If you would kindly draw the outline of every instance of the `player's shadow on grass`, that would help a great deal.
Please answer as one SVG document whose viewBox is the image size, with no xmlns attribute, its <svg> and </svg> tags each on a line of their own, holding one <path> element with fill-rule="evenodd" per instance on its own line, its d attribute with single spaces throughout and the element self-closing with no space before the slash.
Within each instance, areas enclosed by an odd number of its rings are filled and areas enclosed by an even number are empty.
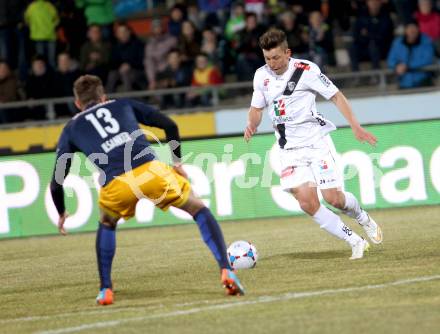
<svg viewBox="0 0 440 334">
<path fill-rule="evenodd" d="M 278 259 L 281 257 L 289 260 L 300 259 L 317 260 L 321 260 L 341 258 L 345 258 L 351 255 L 349 251 L 345 250 L 334 250 L 330 251 L 310 252 L 300 252 L 281 254 L 270 256 L 266 258 L 272 257 Z"/>
</svg>

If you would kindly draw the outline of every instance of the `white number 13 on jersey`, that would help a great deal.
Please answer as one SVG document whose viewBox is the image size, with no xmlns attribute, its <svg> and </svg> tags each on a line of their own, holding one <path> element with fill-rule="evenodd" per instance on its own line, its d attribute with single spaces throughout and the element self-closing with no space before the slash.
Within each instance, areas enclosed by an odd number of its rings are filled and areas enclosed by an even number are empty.
<svg viewBox="0 0 440 334">
<path fill-rule="evenodd" d="M 85 117 L 95 128 L 99 134 L 103 138 L 107 138 L 109 134 L 113 134 L 118 133 L 120 129 L 120 125 L 116 119 L 112 117 L 110 110 L 103 108 L 99 108 L 96 112 L 96 116 L 92 113 L 87 114 Z M 98 119 L 102 120 L 106 123 L 103 127 Z"/>
</svg>

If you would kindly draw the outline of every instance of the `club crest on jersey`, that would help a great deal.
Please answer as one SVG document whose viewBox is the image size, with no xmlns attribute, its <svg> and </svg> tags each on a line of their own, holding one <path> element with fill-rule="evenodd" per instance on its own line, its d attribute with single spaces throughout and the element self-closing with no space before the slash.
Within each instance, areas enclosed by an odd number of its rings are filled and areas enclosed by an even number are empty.
<svg viewBox="0 0 440 334">
<path fill-rule="evenodd" d="M 269 87 L 268 88 L 269 82 L 269 78 L 266 78 L 263 82 L 263 87 L 264 85 L 263 89 L 266 91 L 268 91 Z"/>
<path fill-rule="evenodd" d="M 320 167 L 321 170 L 327 170 L 328 168 L 327 162 L 325 160 L 321 160 Z"/>
<path fill-rule="evenodd" d="M 296 84 L 295 82 L 291 81 L 289 81 L 287 85 L 288 90 L 292 92 L 294 91 Z"/>
<path fill-rule="evenodd" d="M 274 112 L 276 116 L 284 116 L 285 114 L 285 104 L 284 99 L 279 99 L 281 100 L 274 100 L 273 104 L 274 106 Z"/>
</svg>

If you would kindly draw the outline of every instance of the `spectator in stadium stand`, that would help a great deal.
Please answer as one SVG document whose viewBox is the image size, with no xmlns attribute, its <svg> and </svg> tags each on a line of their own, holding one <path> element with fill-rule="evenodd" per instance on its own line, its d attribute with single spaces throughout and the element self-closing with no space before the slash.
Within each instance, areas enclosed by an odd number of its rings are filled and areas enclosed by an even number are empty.
<svg viewBox="0 0 440 334">
<path fill-rule="evenodd" d="M 265 0 L 246 0 L 244 1 L 245 5 L 245 11 L 249 13 L 255 13 L 257 17 L 258 22 L 262 21 L 265 5 Z"/>
<path fill-rule="evenodd" d="M 87 25 L 83 10 L 76 7 L 75 4 L 75 0 L 57 0 L 56 5 L 59 11 L 60 23 L 58 29 L 58 49 L 67 50 L 71 56 L 76 59 L 79 59 L 81 46 L 85 43 L 87 34 Z"/>
<path fill-rule="evenodd" d="M 191 21 L 184 21 L 182 24 L 182 30 L 178 40 L 178 47 L 183 57 L 183 60 L 187 62 L 192 64 L 195 58 L 200 52 L 200 48 L 201 40 L 199 32 L 196 29 L 194 25 Z"/>
<path fill-rule="evenodd" d="M 58 54 L 57 61 L 57 70 L 55 74 L 55 80 L 57 92 L 57 96 L 64 97 L 68 96 L 72 96 L 72 88 L 75 81 L 81 74 L 78 67 L 78 64 L 71 59 L 70 55 L 66 52 L 61 52 L 63 53 Z M 57 115 L 73 115 L 78 111 L 72 102 L 67 104 L 59 105 L 56 106 Z"/>
<path fill-rule="evenodd" d="M 324 15 L 326 22 L 330 23 L 337 22 L 338 26 L 344 31 L 348 31 L 351 26 L 350 21 L 353 14 L 352 0 L 327 0 L 328 6 L 328 16 Z"/>
<path fill-rule="evenodd" d="M 291 10 L 295 15 L 296 16 L 296 20 L 299 25 L 306 26 L 308 25 L 308 13 L 312 12 L 313 11 L 320 11 L 322 6 L 323 1 L 319 0 L 293 0 L 289 2 Z"/>
<path fill-rule="evenodd" d="M 418 0 L 418 11 L 414 14 L 420 28 L 420 32 L 425 34 L 431 38 L 436 48 L 437 55 L 440 55 L 440 13 L 433 10 L 433 4 L 431 0 Z"/>
<path fill-rule="evenodd" d="M 112 0 L 75 0 L 75 3 L 78 8 L 84 9 L 84 13 L 86 17 L 88 26 L 95 24 L 101 26 L 103 38 L 106 40 L 111 40 L 113 37 L 113 24 L 115 20 L 113 9 Z"/>
<path fill-rule="evenodd" d="M 151 90 L 157 88 L 157 76 L 167 68 L 167 56 L 171 49 L 177 48 L 177 38 L 164 31 L 160 20 L 152 20 L 152 36 L 148 40 L 145 46 L 144 60 L 144 64 L 146 75 L 148 82 L 148 88 Z"/>
<path fill-rule="evenodd" d="M 0 0 L 0 58 L 6 61 L 12 69 L 19 68 L 20 79 L 24 80 L 27 74 L 26 42 L 28 33 L 23 24 L 23 14 L 27 5 L 27 0 Z"/>
<path fill-rule="evenodd" d="M 209 63 L 208 58 L 206 54 L 200 53 L 196 58 L 195 67 L 193 72 L 192 77 L 191 85 L 195 87 L 201 87 L 210 85 L 214 85 L 218 84 L 223 83 L 223 79 L 219 69 Z M 188 105 L 192 107 L 197 105 L 208 106 L 212 105 L 212 95 L 210 90 L 205 91 L 201 90 L 192 90 L 187 93 L 187 99 Z"/>
<path fill-rule="evenodd" d="M 108 76 L 106 91 L 115 93 L 118 83 L 122 83 L 121 91 L 131 91 L 135 89 L 135 87 L 142 89 L 144 74 L 143 62 L 144 56 L 144 44 L 140 41 L 126 24 L 119 24 L 116 30 L 116 43 L 112 45 L 112 55 L 111 59 L 112 69 Z"/>
<path fill-rule="evenodd" d="M 435 60 L 434 47 L 430 38 L 424 34 L 419 32 L 419 28 L 416 22 L 410 22 L 405 27 L 405 35 L 396 38 L 393 43 L 388 56 L 388 64 L 389 68 L 394 70 L 399 79 L 399 85 L 400 89 L 428 86 L 432 85 L 432 73 L 420 70 L 423 67 L 434 64 Z"/>
<path fill-rule="evenodd" d="M 264 64 L 263 56 L 259 49 L 259 37 L 265 32 L 264 27 L 258 24 L 257 17 L 255 13 L 250 12 L 246 13 L 245 28 L 238 33 L 238 42 L 236 50 L 237 56 L 236 70 L 238 79 L 240 81 L 248 81 L 252 80 L 255 71 Z"/>
<path fill-rule="evenodd" d="M 208 28 L 203 30 L 202 35 L 201 52 L 207 54 L 209 62 L 219 68 L 223 74 L 223 62 L 222 64 L 224 50 L 222 46 L 219 45 L 217 35 L 214 30 Z"/>
<path fill-rule="evenodd" d="M 234 44 L 238 42 L 238 36 L 239 32 L 245 28 L 245 15 L 244 6 L 240 3 L 235 3 L 232 7 L 230 18 L 227 20 L 225 28 L 224 34 L 227 40 L 231 43 L 232 47 L 234 47 Z"/>
<path fill-rule="evenodd" d="M 74 61 L 73 62 L 68 52 L 60 52 L 57 57 L 57 70 L 55 74 L 57 89 L 59 90 L 57 95 L 63 97 L 68 96 L 72 96 L 72 89 L 74 81 L 80 76 L 80 72 L 78 68 L 78 64 Z"/>
<path fill-rule="evenodd" d="M 158 88 L 174 88 L 190 86 L 192 77 L 192 68 L 182 63 L 182 57 L 178 49 L 174 49 L 169 52 L 167 58 L 167 67 L 158 77 Z M 163 95 L 160 102 L 161 108 L 166 109 L 172 107 L 181 108 L 185 106 L 185 93 L 177 93 L 175 94 Z"/>
<path fill-rule="evenodd" d="M 38 55 L 33 58 L 31 66 L 31 73 L 28 78 L 26 82 L 26 95 L 28 99 L 39 99 L 55 97 L 56 95 L 56 84 L 54 80 L 54 74 L 51 68 L 47 64 L 45 58 L 42 56 Z M 34 119 L 44 119 L 46 115 L 46 108 L 42 106 L 38 106 L 36 107 L 31 107 L 30 109 L 29 118 Z"/>
<path fill-rule="evenodd" d="M 238 43 L 238 34 L 245 26 L 245 17 L 244 6 L 240 3 L 234 3 L 232 6 L 229 17 L 225 25 L 224 31 L 222 33 L 224 37 L 226 46 L 225 51 L 223 62 L 224 62 L 224 68 L 227 73 L 236 73 L 235 68 L 237 56 L 236 51 L 235 53 Z"/>
<path fill-rule="evenodd" d="M 102 39 L 101 27 L 98 25 L 91 25 L 88 29 L 87 36 L 88 40 L 82 46 L 80 52 L 80 70 L 84 73 L 95 75 L 101 78 L 102 82 L 106 82 L 110 66 L 111 46 L 109 42 Z"/>
<path fill-rule="evenodd" d="M 204 27 L 204 23 L 203 21 L 201 12 L 200 12 L 198 7 L 194 4 L 190 4 L 187 8 L 187 20 L 191 21 L 194 25 L 197 30 L 201 31 Z"/>
<path fill-rule="evenodd" d="M 413 14 L 414 12 L 417 8 L 417 1 L 415 0 L 392 0 L 393 4 L 397 14 L 399 26 L 403 26 L 402 27 L 413 20 Z"/>
<path fill-rule="evenodd" d="M 34 45 L 35 51 L 37 54 L 45 56 L 53 70 L 56 66 L 56 28 L 59 22 L 58 12 L 54 5 L 48 1 L 44 0 L 33 0 L 26 9 L 24 16 L 26 22 L 30 30 L 30 38 Z"/>
<path fill-rule="evenodd" d="M 373 69 L 380 69 L 380 61 L 386 57 L 393 38 L 393 24 L 389 13 L 382 6 L 381 0 L 367 0 L 367 10 L 362 10 L 354 25 L 353 32 L 353 42 L 350 48 L 351 67 L 353 71 L 359 71 L 359 63 L 362 61 L 370 61 Z"/>
<path fill-rule="evenodd" d="M 0 103 L 4 103 L 17 101 L 19 99 L 18 92 L 18 83 L 17 79 L 10 69 L 9 65 L 4 61 L 0 61 Z M 0 123 L 6 123 L 11 120 L 14 109 L 0 109 Z"/>
<path fill-rule="evenodd" d="M 203 27 L 213 29 L 218 34 L 222 35 L 223 31 L 222 27 L 223 27 L 222 19 L 224 18 L 226 10 L 228 10 L 231 4 L 231 0 L 220 0 L 214 1 L 198 0 L 198 5 L 200 10 L 203 14 L 204 23 Z"/>
<path fill-rule="evenodd" d="M 185 13 L 184 9 L 181 5 L 177 4 L 171 8 L 170 13 L 170 17 L 168 23 L 168 32 L 172 35 L 177 38 L 181 35 L 182 24 L 185 19 Z"/>
<path fill-rule="evenodd" d="M 321 12 L 317 11 L 314 11 L 309 14 L 309 24 L 306 30 L 306 36 L 308 43 L 308 49 L 309 57 L 306 58 L 316 63 L 321 69 L 329 64 L 334 65 L 335 62 L 334 57 L 334 53 L 333 34 L 330 25 L 325 22 Z"/>
<path fill-rule="evenodd" d="M 295 57 L 300 58 L 306 58 L 308 53 L 308 47 L 306 35 L 304 32 L 304 26 L 296 21 L 296 15 L 291 11 L 284 11 L 279 16 L 279 28 L 284 31 L 286 35 L 289 48 L 294 52 Z"/>
</svg>

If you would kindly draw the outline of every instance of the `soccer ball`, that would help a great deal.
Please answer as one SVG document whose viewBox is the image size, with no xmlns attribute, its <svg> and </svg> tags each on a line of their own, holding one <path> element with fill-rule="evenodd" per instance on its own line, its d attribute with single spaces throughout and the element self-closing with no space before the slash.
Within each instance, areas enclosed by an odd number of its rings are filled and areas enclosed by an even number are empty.
<svg viewBox="0 0 440 334">
<path fill-rule="evenodd" d="M 247 241 L 240 240 L 234 242 L 228 247 L 227 252 L 229 261 L 232 269 L 247 269 L 255 267 L 258 259 L 258 254 L 257 250 L 254 245 Z"/>
</svg>

